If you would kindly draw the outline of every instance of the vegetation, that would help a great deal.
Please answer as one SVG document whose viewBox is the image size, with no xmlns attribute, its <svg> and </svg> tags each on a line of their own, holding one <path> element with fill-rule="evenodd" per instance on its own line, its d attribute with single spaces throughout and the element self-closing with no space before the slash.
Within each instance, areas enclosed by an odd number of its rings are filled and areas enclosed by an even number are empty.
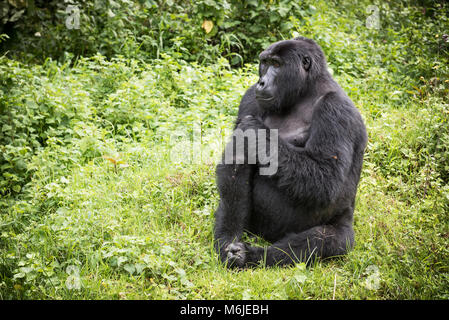
<svg viewBox="0 0 449 320">
<path fill-rule="evenodd" d="M 449 6 L 443 3 L 404 1 L 381 2 L 323 1 L 175 1 L 83 0 L 78 2 L 10 0 L 0 5 L 1 30 L 0 95 L 0 299 L 373 299 L 449 299 L 449 20 Z M 369 140 L 357 199 L 355 217 L 356 246 L 347 256 L 317 263 L 308 269 L 302 263 L 293 267 L 229 271 L 219 263 L 212 247 L 213 214 L 218 202 L 214 170 L 244 91 L 257 80 L 257 55 L 270 42 L 299 35 L 315 39 L 323 48 L 334 76 L 357 105 L 367 124 Z M 79 29 L 69 29 L 65 23 L 68 4 L 79 6 Z M 248 239 L 263 244 L 262 239 Z"/>
</svg>

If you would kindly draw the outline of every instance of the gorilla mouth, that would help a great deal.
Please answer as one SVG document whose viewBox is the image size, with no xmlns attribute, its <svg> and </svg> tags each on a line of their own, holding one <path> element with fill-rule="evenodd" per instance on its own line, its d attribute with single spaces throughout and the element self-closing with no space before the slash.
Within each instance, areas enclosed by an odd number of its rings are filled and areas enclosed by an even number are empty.
<svg viewBox="0 0 449 320">
<path fill-rule="evenodd" d="M 256 98 L 258 101 L 269 102 L 275 99 L 274 98 L 273 96 L 259 95 L 256 94 Z"/>
<path fill-rule="evenodd" d="M 259 100 L 270 101 L 274 99 L 274 97 L 270 97 L 256 96 L 257 100 Z"/>
<path fill-rule="evenodd" d="M 278 105 L 277 101 L 274 96 L 260 95 L 256 95 L 256 100 L 260 106 L 262 108 L 266 110 L 274 110 L 278 108 L 277 105 Z"/>
</svg>

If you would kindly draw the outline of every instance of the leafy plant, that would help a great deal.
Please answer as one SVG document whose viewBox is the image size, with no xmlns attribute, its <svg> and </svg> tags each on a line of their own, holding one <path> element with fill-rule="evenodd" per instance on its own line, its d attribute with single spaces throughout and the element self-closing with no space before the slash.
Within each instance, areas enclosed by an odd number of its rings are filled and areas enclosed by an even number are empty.
<svg viewBox="0 0 449 320">
<path fill-rule="evenodd" d="M 0 38 L 4 53 L 0 58 L 0 299 L 244 299 L 448 299 L 449 229 L 449 145 L 447 4 L 423 1 L 375 2 L 380 14 L 379 29 L 366 27 L 370 1 L 301 2 L 285 1 L 141 1 L 107 0 L 74 2 L 9 0 L 0 11 L 4 24 Z M 354 216 L 356 247 L 346 256 L 307 268 L 302 264 L 289 268 L 259 268 L 232 273 L 218 263 L 212 244 L 213 214 L 218 202 L 214 168 L 236 115 L 239 102 L 246 89 L 257 81 L 257 54 L 270 42 L 299 35 L 312 37 L 323 47 L 332 73 L 358 107 L 367 123 L 369 137 Z M 80 29 L 68 29 L 65 24 L 68 4 L 79 6 Z M 269 244 L 248 234 L 247 241 L 264 246 Z M 21 17 L 10 18 L 25 9 Z M 194 149 L 198 144 L 209 148 Z"/>
</svg>

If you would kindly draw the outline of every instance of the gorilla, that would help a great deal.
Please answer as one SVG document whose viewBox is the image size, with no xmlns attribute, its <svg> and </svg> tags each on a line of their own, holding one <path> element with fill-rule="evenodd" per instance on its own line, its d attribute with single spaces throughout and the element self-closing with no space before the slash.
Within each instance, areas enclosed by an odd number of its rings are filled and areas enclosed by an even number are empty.
<svg viewBox="0 0 449 320">
<path fill-rule="evenodd" d="M 267 166 L 258 153 L 254 162 L 249 161 L 249 155 L 242 158 L 238 151 L 230 161 L 222 161 L 216 167 L 216 177 L 220 200 L 215 216 L 214 245 L 222 262 L 229 267 L 245 268 L 262 264 L 266 266 L 286 265 L 302 262 L 309 264 L 313 261 L 343 255 L 354 246 L 353 216 L 355 200 L 367 139 L 366 127 L 358 110 L 350 99 L 329 73 L 323 51 L 316 42 L 303 36 L 274 43 L 259 55 L 259 81 L 247 90 L 241 101 L 231 141 L 226 145 L 224 154 L 234 154 L 233 150 L 237 131 L 245 133 L 277 129 L 276 142 L 271 135 L 252 135 L 256 140 L 247 139 L 243 152 L 250 154 L 250 147 L 263 141 L 270 145 L 269 161 L 277 160 L 275 173 L 262 174 L 261 169 Z M 260 236 L 272 244 L 267 247 L 252 246 L 242 240 L 243 232 Z"/>
</svg>

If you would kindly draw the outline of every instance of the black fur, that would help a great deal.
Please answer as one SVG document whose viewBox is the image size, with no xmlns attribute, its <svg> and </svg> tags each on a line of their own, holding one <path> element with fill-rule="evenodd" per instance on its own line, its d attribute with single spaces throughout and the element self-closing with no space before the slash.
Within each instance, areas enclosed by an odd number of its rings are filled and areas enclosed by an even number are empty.
<svg viewBox="0 0 449 320">
<path fill-rule="evenodd" d="M 230 164 L 222 163 L 217 166 L 217 181 L 220 197 L 219 206 L 215 215 L 215 246 L 220 255 L 221 260 L 231 267 L 247 267 L 263 261 L 267 266 L 291 264 L 300 261 L 310 262 L 317 258 L 326 258 L 344 254 L 354 245 L 353 219 L 354 203 L 363 160 L 363 155 L 367 140 L 366 129 L 359 112 L 349 98 L 328 72 L 325 57 L 320 47 L 312 40 L 303 37 L 277 42 L 260 54 L 259 81 L 246 92 L 241 101 L 235 129 L 247 130 L 266 129 L 279 129 L 278 171 L 270 176 L 261 175 L 259 171 L 260 164 Z M 240 240 L 245 230 L 261 236 L 273 244 L 267 248 L 252 247 Z"/>
</svg>

